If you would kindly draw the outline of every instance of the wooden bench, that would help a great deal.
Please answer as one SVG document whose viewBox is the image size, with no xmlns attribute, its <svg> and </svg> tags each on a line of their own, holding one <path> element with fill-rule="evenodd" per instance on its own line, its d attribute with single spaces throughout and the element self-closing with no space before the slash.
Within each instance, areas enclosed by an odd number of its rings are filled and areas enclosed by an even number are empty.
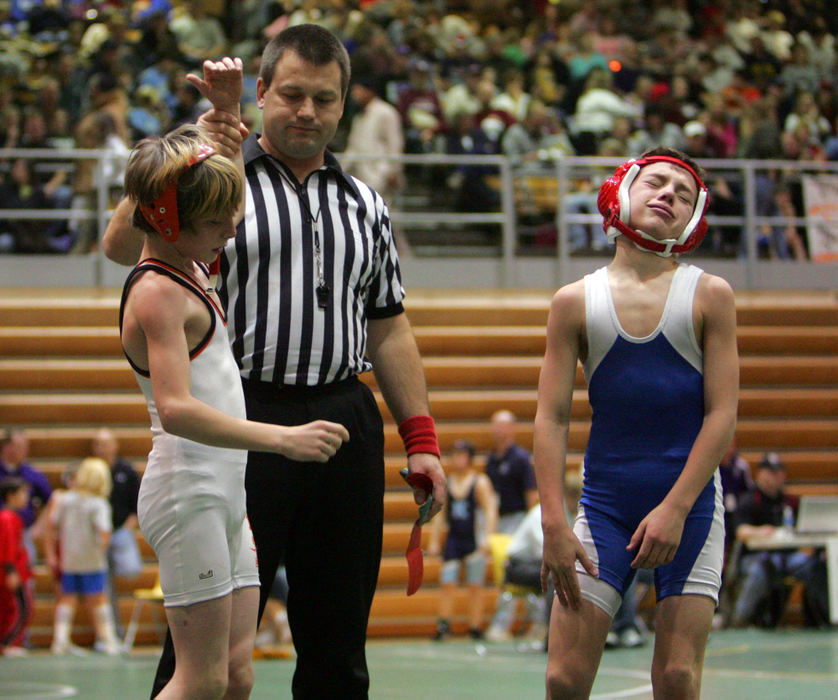
<svg viewBox="0 0 838 700">
<path fill-rule="evenodd" d="M 87 456 L 94 431 L 103 424 L 111 427 L 119 438 L 122 452 L 142 473 L 151 443 L 145 404 L 121 352 L 117 329 L 118 292 L 69 290 L 61 294 L 36 290 L 30 294 L 0 295 L 0 426 L 22 427 L 30 438 L 32 459 L 57 487 L 67 462 Z M 778 451 L 787 467 L 790 493 L 838 493 L 838 303 L 829 293 L 736 294 L 741 380 L 737 441 L 744 458 L 754 467 L 767 449 Z M 448 290 L 411 291 L 406 306 L 422 355 L 442 449 L 447 452 L 455 438 L 470 438 L 479 449 L 478 467 L 492 446 L 489 418 L 496 409 L 511 409 L 519 418 L 519 443 L 530 448 L 551 290 L 455 292 Z M 432 634 L 437 612 L 439 559 L 426 558 L 426 585 L 414 596 L 407 598 L 404 553 L 417 506 L 397 471 L 406 464 L 400 440 L 371 373 L 362 378 L 374 390 L 385 419 L 385 517 L 382 565 L 369 628 L 371 636 L 394 634 Z M 580 366 L 573 398 L 568 469 L 580 469 L 591 411 Z M 47 646 L 51 636 L 54 599 L 51 576 L 40 570 L 36 578 L 37 600 L 32 635 L 34 643 Z M 157 572 L 152 550 L 141 540 L 145 568 L 135 581 L 117 581 L 121 619 L 127 620 L 133 606 L 131 591 L 152 586 Z M 164 618 L 157 605 L 142 610 L 137 643 L 159 643 Z M 461 590 L 455 602 L 454 630 L 464 630 L 468 594 Z M 81 611 L 75 627 L 79 644 L 93 639 L 89 621 Z M 491 608 L 496 589 L 487 581 L 487 611 Z M 427 527 L 422 541 L 428 546 Z"/>
</svg>

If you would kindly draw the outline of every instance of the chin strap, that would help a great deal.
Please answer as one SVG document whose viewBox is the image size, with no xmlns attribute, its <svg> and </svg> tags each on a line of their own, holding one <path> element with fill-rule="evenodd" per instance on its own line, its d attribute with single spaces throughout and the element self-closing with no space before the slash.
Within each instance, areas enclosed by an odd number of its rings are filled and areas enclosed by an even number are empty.
<svg viewBox="0 0 838 700">
<path fill-rule="evenodd" d="M 614 216 L 612 220 L 607 222 L 606 236 L 610 243 L 614 243 L 618 235 L 623 235 L 634 243 L 636 247 L 646 252 L 651 252 L 661 257 L 669 257 L 693 250 L 702 239 L 693 237 L 685 243 L 679 242 L 679 239 L 667 239 L 659 240 L 642 231 L 631 228 Z"/>
</svg>

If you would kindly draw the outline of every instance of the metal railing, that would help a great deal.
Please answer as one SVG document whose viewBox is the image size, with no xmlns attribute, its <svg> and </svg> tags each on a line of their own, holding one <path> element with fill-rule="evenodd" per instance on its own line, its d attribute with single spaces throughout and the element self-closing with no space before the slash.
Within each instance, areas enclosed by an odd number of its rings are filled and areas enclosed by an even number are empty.
<svg viewBox="0 0 838 700">
<path fill-rule="evenodd" d="M 434 199 L 422 211 L 399 208 L 397 199 L 391 210 L 391 218 L 398 226 L 433 225 L 444 227 L 460 227 L 473 224 L 498 226 L 501 264 L 501 285 L 510 284 L 518 255 L 519 228 L 516 207 L 516 178 L 532 174 L 555 179 L 556 208 L 554 221 L 557 235 L 556 255 L 560 279 L 566 279 L 569 270 L 571 251 L 569 233 L 571 224 L 601 224 L 599 214 L 572 214 L 560 205 L 570 192 L 569 188 L 573 180 L 588 173 L 613 169 L 622 159 L 594 157 L 569 157 L 537 170 L 514 169 L 509 159 L 504 156 L 477 156 L 434 154 L 408 154 L 398 157 L 385 157 L 405 165 L 454 167 L 468 166 L 497 168 L 500 211 L 465 212 L 440 211 Z M 701 165 L 714 175 L 727 174 L 741 181 L 743 209 L 742 216 L 708 216 L 709 225 L 739 228 L 744 237 L 739 262 L 744 266 L 747 287 L 752 287 L 755 267 L 762 262 L 758 257 L 758 232 L 761 226 L 806 226 L 811 222 L 807 217 L 759 216 L 757 209 L 757 173 L 765 171 L 782 171 L 788 178 L 811 172 L 838 174 L 838 163 L 828 162 L 772 160 L 731 160 L 702 160 Z M 0 202 L 0 219 L 72 220 L 96 219 L 99 240 L 103 234 L 111 214 L 109 191 L 104 175 L 109 154 L 103 150 L 0 149 L 0 163 L 17 157 L 41 161 L 96 160 L 96 208 L 87 212 L 70 209 L 3 209 Z M 102 285 L 102 268 L 106 261 L 99 245 L 89 256 L 93 256 L 95 284 Z M 353 160 L 375 160 L 383 157 L 353 154 Z"/>
</svg>

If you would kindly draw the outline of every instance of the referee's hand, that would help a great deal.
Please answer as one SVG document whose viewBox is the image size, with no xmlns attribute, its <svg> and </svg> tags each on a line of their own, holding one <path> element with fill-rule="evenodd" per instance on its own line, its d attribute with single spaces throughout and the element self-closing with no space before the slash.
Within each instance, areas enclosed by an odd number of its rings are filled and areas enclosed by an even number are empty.
<svg viewBox="0 0 838 700">
<path fill-rule="evenodd" d="M 428 520 L 440 511 L 445 505 L 447 497 L 447 480 L 439 459 L 435 454 L 418 452 L 408 456 L 407 462 L 410 473 L 419 473 L 424 474 L 430 478 L 433 485 L 433 502 L 428 516 Z M 426 501 L 429 495 L 423 488 L 413 488 L 415 504 L 420 505 Z"/>
</svg>

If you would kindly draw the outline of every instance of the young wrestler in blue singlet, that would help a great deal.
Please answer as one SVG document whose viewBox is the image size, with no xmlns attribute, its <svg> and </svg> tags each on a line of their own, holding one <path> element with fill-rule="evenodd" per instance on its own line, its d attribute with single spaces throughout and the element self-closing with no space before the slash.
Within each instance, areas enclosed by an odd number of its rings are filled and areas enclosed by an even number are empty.
<svg viewBox="0 0 838 700">
<path fill-rule="evenodd" d="M 616 248 L 610 265 L 558 290 L 552 301 L 547 331 L 547 347 L 540 379 L 534 441 L 534 457 L 545 537 L 542 582 L 552 577 L 556 590 L 550 626 L 547 698 L 585 698 L 590 695 L 611 621 L 638 568 L 654 569 L 657 597 L 652 680 L 655 698 L 699 698 L 704 651 L 721 582 L 724 536 L 723 507 L 717 467 L 734 433 L 738 391 L 738 366 L 733 292 L 726 282 L 676 258 L 698 246 L 706 231 L 707 192 L 699 168 L 680 152 L 658 148 L 622 165 L 602 186 L 598 202 L 606 233 Z M 571 530 L 564 516 L 562 491 L 576 362 L 582 362 L 593 412 L 584 465 L 584 483 L 579 513 Z"/>
</svg>

